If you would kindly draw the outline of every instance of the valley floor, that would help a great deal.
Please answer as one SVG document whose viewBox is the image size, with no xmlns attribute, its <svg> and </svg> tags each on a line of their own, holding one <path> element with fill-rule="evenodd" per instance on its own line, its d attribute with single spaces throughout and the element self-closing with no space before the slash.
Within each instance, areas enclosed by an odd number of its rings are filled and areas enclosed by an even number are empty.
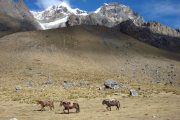
<svg viewBox="0 0 180 120">
<path fill-rule="evenodd" d="M 80 105 L 80 108 L 81 112 L 76 114 L 73 109 L 70 114 L 63 114 L 61 109 L 64 109 L 59 107 L 59 103 L 55 103 L 55 110 L 50 112 L 48 108 L 47 107 L 46 111 L 40 112 L 42 111 L 37 111 L 40 107 L 32 104 L 27 104 L 16 102 L 8 101 L 10 102 L 1 101 L 0 104 L 1 104 L 0 111 L 0 120 L 8 120 L 11 118 L 16 118 L 19 120 L 55 120 L 59 119 L 68 120 L 72 119 L 73 120 L 111 120 L 109 119 L 116 120 L 154 120 L 179 120 L 180 116 L 180 95 L 176 95 L 171 93 L 166 93 L 162 92 L 158 94 L 153 94 L 148 97 L 141 97 L 141 96 L 133 98 L 134 97 L 130 97 L 110 96 L 116 98 L 120 100 L 121 104 L 121 109 L 118 111 L 113 108 L 112 111 L 107 111 L 104 106 L 102 106 L 101 102 L 103 98 L 85 99 L 77 99 Z"/>
<path fill-rule="evenodd" d="M 76 26 L 61 29 L 57 29 L 45 31 L 37 31 L 17 33 L 0 38 L 0 120 L 8 120 L 12 118 L 16 118 L 19 120 L 56 120 L 61 119 L 66 120 L 70 119 L 83 120 L 141 120 L 150 120 L 154 119 L 159 120 L 179 120 L 180 116 L 180 55 L 158 49 L 138 41 L 131 37 L 124 34 L 104 27 L 86 26 Z M 81 112 L 77 114 L 61 114 L 62 110 L 59 106 L 57 101 L 63 100 L 65 99 L 74 99 L 80 103 Z M 46 111 L 40 112 L 38 107 L 32 104 L 34 104 L 36 100 L 44 100 L 44 99 L 56 101 L 56 107 L 54 111 Z M 122 105 L 120 110 L 107 111 L 105 106 L 102 106 L 102 100 L 109 97 L 119 99 Z M 112 90 L 103 90 L 104 80 L 112 79 L 123 85 L 122 89 Z M 139 93 L 139 97 L 135 98 L 127 96 L 120 96 L 122 93 L 128 95 L 130 89 L 135 89 Z M 68 80 L 69 84 L 65 84 Z"/>
</svg>

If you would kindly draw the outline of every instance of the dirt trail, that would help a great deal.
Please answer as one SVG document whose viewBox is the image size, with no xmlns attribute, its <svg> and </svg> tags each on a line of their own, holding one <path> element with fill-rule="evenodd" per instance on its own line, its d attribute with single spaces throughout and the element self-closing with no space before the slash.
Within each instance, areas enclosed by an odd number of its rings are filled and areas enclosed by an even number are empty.
<svg viewBox="0 0 180 120">
<path fill-rule="evenodd" d="M 128 97 L 127 98 L 117 97 L 121 102 L 121 109 L 118 111 L 113 108 L 112 111 L 107 111 L 104 106 L 101 105 L 102 98 L 98 98 L 87 100 L 89 99 L 80 99 L 78 100 L 80 104 L 81 109 L 81 112 L 77 114 L 72 112 L 76 111 L 74 110 L 70 111 L 73 113 L 69 114 L 62 114 L 62 108 L 58 108 L 58 103 L 55 103 L 55 110 L 53 111 L 48 111 L 47 107 L 46 111 L 40 112 L 42 111 L 35 111 L 39 108 L 38 107 L 31 104 L 24 104 L 17 102 L 5 102 L 1 101 L 0 104 L 1 104 L 0 111 L 0 120 L 9 120 L 9 119 L 14 117 L 18 119 L 19 120 L 55 120 L 59 119 L 68 120 L 108 120 L 112 119 L 113 120 L 153 120 L 151 119 L 158 120 L 179 120 L 180 116 L 180 96 L 169 93 L 159 93 L 161 94 L 151 95 L 152 96 L 146 98 L 140 97 L 136 98 Z"/>
</svg>

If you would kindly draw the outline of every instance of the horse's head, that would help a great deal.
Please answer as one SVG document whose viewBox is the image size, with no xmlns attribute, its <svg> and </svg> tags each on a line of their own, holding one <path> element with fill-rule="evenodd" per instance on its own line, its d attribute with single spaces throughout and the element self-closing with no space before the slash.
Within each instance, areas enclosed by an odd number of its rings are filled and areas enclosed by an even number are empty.
<svg viewBox="0 0 180 120">
<path fill-rule="evenodd" d="M 62 101 L 61 100 L 59 105 L 60 107 L 64 105 L 64 102 Z"/>
<path fill-rule="evenodd" d="M 102 105 L 106 104 L 106 100 L 103 100 L 102 103 Z"/>
<path fill-rule="evenodd" d="M 43 102 L 39 100 L 36 100 L 37 105 L 38 104 L 41 104 Z"/>
</svg>

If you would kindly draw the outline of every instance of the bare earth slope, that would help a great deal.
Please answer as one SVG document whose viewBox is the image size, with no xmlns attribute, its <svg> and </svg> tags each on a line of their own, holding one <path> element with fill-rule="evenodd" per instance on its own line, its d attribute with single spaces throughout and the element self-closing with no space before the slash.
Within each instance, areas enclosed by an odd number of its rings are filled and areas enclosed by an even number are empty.
<svg viewBox="0 0 180 120">
<path fill-rule="evenodd" d="M 135 81 L 144 81 L 157 82 L 161 81 L 165 83 L 173 82 L 174 83 L 179 83 L 180 59 L 180 55 L 166 52 L 161 50 L 139 42 L 132 38 L 126 35 L 112 30 L 104 27 L 86 26 L 78 26 L 74 27 L 45 31 L 29 32 L 24 32 L 10 35 L 0 39 L 0 50 L 1 54 L 0 61 L 1 64 L 0 71 L 1 76 L 7 77 L 15 79 L 36 79 L 41 79 L 48 74 L 52 74 L 53 78 L 59 79 L 59 77 L 67 77 L 67 79 L 84 79 L 93 81 L 94 80 L 102 80 L 102 78 L 108 79 L 109 78 L 120 78 Z"/>
</svg>

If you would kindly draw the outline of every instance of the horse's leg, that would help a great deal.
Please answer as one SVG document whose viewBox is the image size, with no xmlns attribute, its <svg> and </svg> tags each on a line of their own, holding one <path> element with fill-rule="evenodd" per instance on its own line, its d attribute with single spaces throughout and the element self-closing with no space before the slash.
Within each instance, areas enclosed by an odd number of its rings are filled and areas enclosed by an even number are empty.
<svg viewBox="0 0 180 120">
<path fill-rule="evenodd" d="M 49 106 L 50 110 L 52 110 L 52 106 Z"/>
<path fill-rule="evenodd" d="M 44 106 L 42 104 L 41 107 L 40 111 L 43 111 L 44 110 Z"/>
<path fill-rule="evenodd" d="M 110 107 L 110 112 L 111 110 L 111 105 Z"/>
<path fill-rule="evenodd" d="M 76 105 L 72 106 L 76 109 L 76 113 L 78 113 L 78 106 Z"/>
<path fill-rule="evenodd" d="M 46 110 L 45 109 L 45 105 L 43 109 L 45 112 Z"/>
<path fill-rule="evenodd" d="M 106 109 L 109 110 L 108 108 L 109 108 L 107 105 Z"/>
<path fill-rule="evenodd" d="M 79 110 L 78 106 L 74 107 L 76 108 L 76 113 L 80 112 L 79 111 Z"/>
<path fill-rule="evenodd" d="M 45 107 L 43 107 L 42 106 L 41 111 L 45 111 Z"/>
<path fill-rule="evenodd" d="M 69 106 L 68 108 L 68 115 L 69 113 Z"/>
<path fill-rule="evenodd" d="M 119 105 L 115 106 L 117 107 L 116 110 L 119 110 Z"/>
</svg>

